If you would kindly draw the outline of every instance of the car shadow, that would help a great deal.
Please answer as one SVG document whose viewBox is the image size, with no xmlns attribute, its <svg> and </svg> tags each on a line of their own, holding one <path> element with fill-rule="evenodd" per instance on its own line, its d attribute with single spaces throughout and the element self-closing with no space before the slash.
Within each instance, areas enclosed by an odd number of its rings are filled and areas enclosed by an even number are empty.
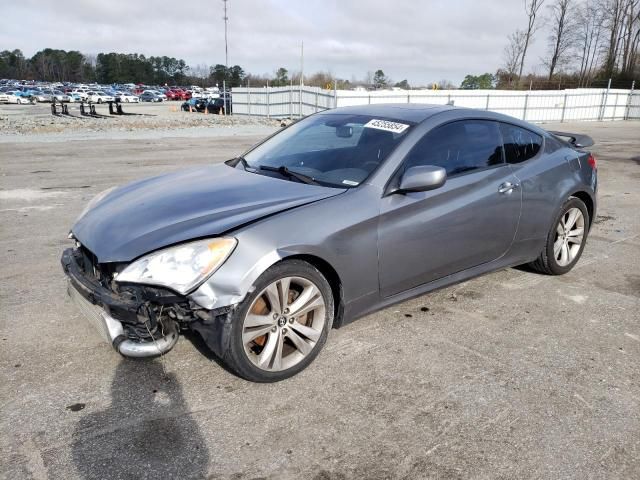
<svg viewBox="0 0 640 480">
<path fill-rule="evenodd" d="M 209 348 L 204 340 L 201 335 L 196 332 L 188 331 L 184 331 L 186 332 L 181 332 L 181 336 L 187 340 L 191 342 L 198 352 L 206 358 L 214 362 L 220 367 L 228 373 L 234 376 L 237 376 L 237 374 L 227 367 L 227 366 L 219 357 L 215 352 Z"/>
<path fill-rule="evenodd" d="M 209 454 L 203 437 L 184 399 L 181 386 L 173 373 L 164 374 L 161 359 L 149 360 L 123 359 L 117 367 L 111 386 L 111 404 L 107 409 L 86 415 L 76 425 L 72 447 L 73 462 L 81 478 L 86 479 L 127 478 L 143 479 L 160 478 L 198 479 L 206 477 L 209 461 Z"/>
</svg>

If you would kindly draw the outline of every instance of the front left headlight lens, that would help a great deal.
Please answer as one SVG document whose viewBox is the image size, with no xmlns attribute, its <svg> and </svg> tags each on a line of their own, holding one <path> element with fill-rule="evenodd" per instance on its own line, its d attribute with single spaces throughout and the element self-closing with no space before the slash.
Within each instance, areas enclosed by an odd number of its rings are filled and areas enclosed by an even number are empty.
<svg viewBox="0 0 640 480">
<path fill-rule="evenodd" d="M 232 253 L 237 244 L 237 240 L 233 238 L 222 237 L 186 243 L 152 253 L 141 258 L 129 265 L 115 278 L 118 283 L 136 283 L 167 287 L 184 295 L 203 282 L 221 266 Z"/>
</svg>

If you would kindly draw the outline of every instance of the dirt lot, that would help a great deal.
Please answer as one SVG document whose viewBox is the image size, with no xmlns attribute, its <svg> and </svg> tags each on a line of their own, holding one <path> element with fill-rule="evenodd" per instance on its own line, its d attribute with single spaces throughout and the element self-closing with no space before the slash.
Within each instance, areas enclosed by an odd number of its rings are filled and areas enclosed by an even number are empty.
<svg viewBox="0 0 640 480">
<path fill-rule="evenodd" d="M 124 115 L 110 115 L 108 104 L 95 104 L 96 116 L 91 117 L 81 115 L 79 103 L 67 104 L 69 115 L 52 115 L 50 103 L 12 105 L 0 105 L 0 138 L 5 135 L 61 134 L 80 133 L 90 135 L 95 132 L 124 132 L 166 129 L 187 129 L 195 127 L 209 127 L 235 128 L 247 126 L 262 125 L 274 127 L 279 125 L 279 121 L 256 117 L 234 117 L 182 111 L 180 100 L 160 103 L 126 103 L 122 105 Z"/>
<path fill-rule="evenodd" d="M 599 213 L 581 262 L 564 277 L 549 277 L 518 269 L 505 270 L 392 307 L 331 333 L 325 350 L 311 367 L 293 379 L 273 385 L 254 385 L 230 375 L 205 354 L 196 338 L 183 338 L 164 360 L 134 361 L 123 359 L 101 341 L 68 300 L 59 261 L 69 227 L 91 196 L 112 185 L 190 165 L 226 160 L 274 129 L 256 124 L 229 129 L 207 128 L 134 132 L 121 131 L 7 136 L 0 137 L 0 255 L 2 259 L 0 293 L 0 477 L 8 479 L 140 478 L 281 479 L 563 478 L 640 479 L 640 144 L 640 123 L 564 124 L 561 128 L 588 133 L 595 137 L 601 185 Z"/>
</svg>

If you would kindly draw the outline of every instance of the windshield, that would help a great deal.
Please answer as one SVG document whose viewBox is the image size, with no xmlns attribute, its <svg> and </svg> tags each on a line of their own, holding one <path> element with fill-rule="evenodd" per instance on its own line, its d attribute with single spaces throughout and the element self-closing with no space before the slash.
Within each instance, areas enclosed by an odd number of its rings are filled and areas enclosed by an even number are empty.
<svg viewBox="0 0 640 480">
<path fill-rule="evenodd" d="M 334 114 L 318 114 L 306 118 L 289 127 L 246 154 L 244 166 L 259 173 L 282 177 L 294 181 L 298 181 L 294 176 L 286 174 L 286 170 L 309 177 L 319 184 L 334 187 L 349 188 L 358 186 L 382 163 L 406 135 L 412 126 L 410 122 L 390 120 L 366 115 Z"/>
</svg>

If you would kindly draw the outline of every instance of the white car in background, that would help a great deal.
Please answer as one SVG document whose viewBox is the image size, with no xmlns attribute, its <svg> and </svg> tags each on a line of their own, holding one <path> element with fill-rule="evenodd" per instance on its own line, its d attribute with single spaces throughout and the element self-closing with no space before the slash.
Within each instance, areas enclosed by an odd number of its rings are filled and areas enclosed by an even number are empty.
<svg viewBox="0 0 640 480">
<path fill-rule="evenodd" d="M 114 97 L 106 94 L 102 92 L 95 91 L 87 92 L 87 101 L 93 103 L 100 103 L 111 102 L 115 101 Z"/>
<path fill-rule="evenodd" d="M 125 92 L 120 92 L 115 95 L 116 100 L 117 100 L 124 103 L 137 103 L 140 101 L 139 100 L 138 96 Z"/>
<path fill-rule="evenodd" d="M 70 92 L 70 96 L 78 97 L 81 99 L 77 101 L 86 101 L 88 97 L 88 92 L 82 89 L 77 89 Z"/>
<path fill-rule="evenodd" d="M 30 99 L 17 94 L 15 93 L 17 92 L 9 91 L 11 92 L 6 92 L 3 94 L 7 96 L 7 103 L 18 104 L 28 104 L 32 103 Z"/>
</svg>

